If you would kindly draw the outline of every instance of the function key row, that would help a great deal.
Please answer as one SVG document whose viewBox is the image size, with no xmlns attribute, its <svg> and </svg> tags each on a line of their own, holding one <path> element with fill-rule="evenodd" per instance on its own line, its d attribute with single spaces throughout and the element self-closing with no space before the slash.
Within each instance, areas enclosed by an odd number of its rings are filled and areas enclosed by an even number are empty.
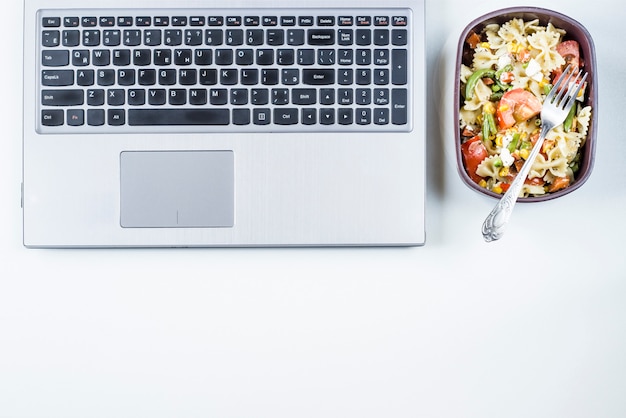
<svg viewBox="0 0 626 418">
<path fill-rule="evenodd" d="M 155 26 L 159 27 L 172 26 L 230 26 L 266 26 L 270 27 L 279 25 L 288 27 L 295 26 L 339 26 L 343 27 L 352 26 L 364 27 L 368 26 L 387 27 L 385 26 L 406 27 L 408 23 L 406 16 L 291 16 L 171 16 L 135 16 L 125 16 L 115 17 L 109 16 L 97 17 L 93 16 L 83 17 L 72 16 L 68 17 L 43 17 L 42 26 L 47 28 L 62 27 L 129 27 L 133 26 L 142 27 Z"/>
</svg>

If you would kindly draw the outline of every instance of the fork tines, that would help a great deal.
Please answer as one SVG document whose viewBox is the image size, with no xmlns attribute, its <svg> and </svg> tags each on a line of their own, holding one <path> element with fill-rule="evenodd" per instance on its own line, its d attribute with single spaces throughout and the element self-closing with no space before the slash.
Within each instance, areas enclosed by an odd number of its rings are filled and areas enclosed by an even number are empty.
<svg viewBox="0 0 626 418">
<path fill-rule="evenodd" d="M 568 109 L 572 106 L 578 95 L 587 77 L 587 73 L 583 74 L 581 70 L 575 73 L 572 70 L 571 66 L 568 65 L 555 84 L 546 98 L 546 102 L 553 103 L 557 106 Z M 560 88 L 562 84 L 568 88 Z M 571 80 L 573 76 L 575 80 Z"/>
</svg>

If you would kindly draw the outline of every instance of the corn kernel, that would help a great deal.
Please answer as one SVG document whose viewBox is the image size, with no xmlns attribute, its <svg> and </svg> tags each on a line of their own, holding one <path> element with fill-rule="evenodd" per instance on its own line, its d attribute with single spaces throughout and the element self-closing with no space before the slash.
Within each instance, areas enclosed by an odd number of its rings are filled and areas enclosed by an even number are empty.
<svg viewBox="0 0 626 418">
<path fill-rule="evenodd" d="M 509 175 L 510 171 L 508 167 L 504 167 L 498 171 L 500 172 L 498 173 L 500 177 L 507 177 Z"/>
<path fill-rule="evenodd" d="M 519 45 L 514 41 L 507 45 L 508 52 L 511 53 L 516 54 L 520 48 L 519 49 L 520 45 Z"/>
<path fill-rule="evenodd" d="M 520 157 L 525 160 L 529 157 L 529 153 L 530 154 L 528 149 L 521 149 L 519 152 Z"/>
<path fill-rule="evenodd" d="M 496 141 L 495 139 L 496 146 L 501 147 L 502 147 L 502 143 L 503 139 L 501 135 L 497 135 L 499 136 L 496 136 Z"/>
<path fill-rule="evenodd" d="M 490 44 L 487 42 L 483 42 L 479 44 L 482 48 L 489 49 L 490 49 Z"/>
<path fill-rule="evenodd" d="M 494 114 L 495 114 L 496 110 L 494 104 L 491 102 L 489 101 L 484 104 L 483 109 L 485 113 Z"/>
<path fill-rule="evenodd" d="M 502 189 L 500 186 L 494 186 L 492 189 L 493 192 L 499 194 L 501 194 L 503 190 Z"/>
<path fill-rule="evenodd" d="M 481 179 L 479 183 L 478 183 L 480 187 L 485 188 L 487 187 L 487 182 L 483 179 Z"/>
</svg>

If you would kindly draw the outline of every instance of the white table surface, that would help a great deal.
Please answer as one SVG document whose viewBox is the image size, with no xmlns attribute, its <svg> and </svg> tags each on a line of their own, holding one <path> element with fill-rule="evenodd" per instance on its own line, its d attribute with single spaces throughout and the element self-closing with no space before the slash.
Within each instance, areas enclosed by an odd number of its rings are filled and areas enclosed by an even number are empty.
<svg viewBox="0 0 626 418">
<path fill-rule="evenodd" d="M 427 238 L 425 247 L 396 249 L 26 250 L 21 244 L 20 182 L 21 178 L 21 73 L 11 62 L 21 57 L 21 2 L 8 0 L 4 4 L 2 84 L 2 144 L 0 158 L 0 417 L 260 417 L 283 418 L 322 417 L 569 418 L 626 417 L 626 220 L 625 134 L 626 70 L 623 35 L 626 13 L 621 2 L 572 0 L 524 1 L 561 11 L 585 24 L 595 40 L 599 70 L 598 141 L 594 172 L 582 189 L 553 202 L 517 206 L 506 235 L 498 242 L 485 244 L 479 227 L 494 203 L 462 185 L 440 133 L 434 104 L 429 108 Z M 427 0 L 428 72 L 432 82 L 445 40 L 476 16 L 497 8 L 520 4 L 509 0 L 458 1 Z M 437 86 L 430 82 L 429 96 L 437 95 Z"/>
</svg>

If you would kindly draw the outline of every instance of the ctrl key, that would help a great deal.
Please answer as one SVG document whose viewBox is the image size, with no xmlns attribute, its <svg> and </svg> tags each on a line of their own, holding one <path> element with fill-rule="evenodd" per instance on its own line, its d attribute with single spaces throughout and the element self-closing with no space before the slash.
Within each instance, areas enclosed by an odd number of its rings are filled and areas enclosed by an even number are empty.
<svg viewBox="0 0 626 418">
<path fill-rule="evenodd" d="M 64 124 L 64 110 L 42 110 L 42 115 L 41 122 L 43 126 L 60 126 Z"/>
</svg>

